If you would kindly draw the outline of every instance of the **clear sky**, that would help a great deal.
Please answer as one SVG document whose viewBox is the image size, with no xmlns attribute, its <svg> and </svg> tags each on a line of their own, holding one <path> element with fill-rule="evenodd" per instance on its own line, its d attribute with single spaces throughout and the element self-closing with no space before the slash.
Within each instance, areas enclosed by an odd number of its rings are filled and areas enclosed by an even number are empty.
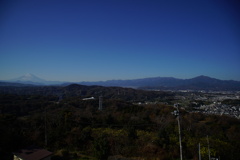
<svg viewBox="0 0 240 160">
<path fill-rule="evenodd" d="M 72 81 L 91 81 L 121 79 L 131 79 L 151 77 L 163 77 L 192 78 L 196 76 L 203 75 L 226 80 L 240 80 L 240 3 L 236 0 L 107 0 L 1 0 L 0 5 L 0 79 L 5 80 L 18 77 L 27 73 L 31 73 L 47 80 Z"/>
</svg>

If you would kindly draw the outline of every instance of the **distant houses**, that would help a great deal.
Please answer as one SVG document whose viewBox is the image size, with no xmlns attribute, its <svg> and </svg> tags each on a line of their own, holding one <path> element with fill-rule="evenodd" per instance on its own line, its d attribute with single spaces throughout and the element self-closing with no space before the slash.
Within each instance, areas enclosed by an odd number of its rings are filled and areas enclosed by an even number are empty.
<svg viewBox="0 0 240 160">
<path fill-rule="evenodd" d="M 17 151 L 13 153 L 14 157 L 13 160 L 51 160 L 51 158 L 52 152 L 50 152 L 44 149 L 38 147 L 32 146 L 25 148 Z"/>
</svg>

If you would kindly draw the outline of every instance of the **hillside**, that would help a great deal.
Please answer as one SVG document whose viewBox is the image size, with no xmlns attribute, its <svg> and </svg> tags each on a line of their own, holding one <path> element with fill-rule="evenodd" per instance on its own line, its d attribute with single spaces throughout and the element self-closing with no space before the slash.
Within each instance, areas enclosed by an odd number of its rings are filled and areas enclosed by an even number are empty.
<svg viewBox="0 0 240 160">
<path fill-rule="evenodd" d="M 8 94 L 29 95 L 39 95 L 46 96 L 44 95 L 56 96 L 62 99 L 62 98 L 75 97 L 82 97 L 80 98 L 93 97 L 98 98 L 99 96 L 103 96 L 104 98 L 119 99 L 127 101 L 153 101 L 161 99 L 171 99 L 173 96 L 173 94 L 168 92 L 152 91 L 147 91 L 134 89 L 130 88 L 114 87 L 92 86 L 88 86 L 75 84 L 70 84 L 72 85 L 64 86 L 27 86 L 23 85 L 11 86 L 0 86 L 0 94 Z"/>
<path fill-rule="evenodd" d="M 69 97 L 59 101 L 58 96 L 30 95 L 0 94 L 1 111 L 0 116 L 0 159 L 12 160 L 11 153 L 17 149 L 34 144 L 43 147 L 45 147 L 54 152 L 52 160 L 95 160 L 99 159 L 102 160 L 119 158 L 126 160 L 146 159 L 153 160 L 159 158 L 163 160 L 179 159 L 178 125 L 175 116 L 171 114 L 175 109 L 172 106 L 160 104 L 153 104 L 135 105 L 127 101 L 104 98 L 103 103 L 104 110 L 98 111 L 98 99 L 86 101 L 78 97 Z M 208 159 L 208 145 L 206 137 L 208 136 L 210 147 L 211 157 L 221 157 L 221 159 L 235 160 L 239 158 L 240 154 L 238 151 L 240 146 L 240 120 L 226 116 L 204 115 L 200 113 L 189 113 L 180 109 L 181 116 L 180 118 L 182 135 L 183 153 L 183 159 L 198 159 L 198 144 L 201 143 L 201 153 L 202 159 Z M 67 87 L 65 91 L 76 90 L 86 86 L 76 86 L 72 85 Z"/>
</svg>

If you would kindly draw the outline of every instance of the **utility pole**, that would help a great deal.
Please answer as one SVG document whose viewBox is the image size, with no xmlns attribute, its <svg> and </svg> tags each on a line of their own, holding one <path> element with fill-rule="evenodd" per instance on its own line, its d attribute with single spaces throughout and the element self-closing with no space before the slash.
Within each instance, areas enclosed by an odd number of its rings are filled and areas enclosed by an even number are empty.
<svg viewBox="0 0 240 160">
<path fill-rule="evenodd" d="M 46 106 L 45 109 L 45 126 L 44 124 L 45 132 L 45 146 L 47 146 L 47 123 L 46 110 Z"/>
<path fill-rule="evenodd" d="M 200 142 L 199 145 L 199 160 L 201 160 L 201 153 Z"/>
<path fill-rule="evenodd" d="M 181 134 L 181 130 L 179 116 L 180 118 L 180 113 L 178 108 L 178 104 L 174 104 L 174 107 L 178 110 L 176 110 L 172 113 L 176 116 L 177 116 L 178 125 L 179 137 L 179 144 L 180 146 L 179 145 L 180 149 L 180 160 L 182 160 L 182 149 Z"/>
<path fill-rule="evenodd" d="M 209 160 L 211 160 L 210 154 L 210 150 L 209 143 L 208 135 L 207 134 L 207 138 L 208 148 L 208 152 Z"/>
</svg>

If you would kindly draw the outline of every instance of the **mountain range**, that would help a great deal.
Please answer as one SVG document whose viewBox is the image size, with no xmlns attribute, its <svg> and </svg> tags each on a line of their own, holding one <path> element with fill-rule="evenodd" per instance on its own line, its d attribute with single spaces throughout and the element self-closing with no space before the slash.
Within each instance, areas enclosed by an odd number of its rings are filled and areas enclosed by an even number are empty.
<svg viewBox="0 0 240 160">
<path fill-rule="evenodd" d="M 240 91 L 240 81 L 226 80 L 221 80 L 205 76 L 202 76 L 204 75 L 189 79 L 181 79 L 170 77 L 159 77 L 147 78 L 128 80 L 110 80 L 106 81 L 86 82 L 76 82 L 75 84 L 87 85 L 89 86 L 93 85 L 104 86 L 109 86 L 125 87 L 142 89 L 146 89 L 157 90 L 155 89 L 164 90 L 205 90 L 224 91 L 228 90 L 229 91 Z M 45 80 L 40 78 L 32 74 L 27 74 L 18 78 L 7 81 L 1 81 L 0 85 L 3 86 L 16 86 L 19 84 L 20 86 L 24 84 L 25 85 L 29 84 L 32 85 L 61 85 L 65 86 L 74 83 L 72 82 L 47 81 Z"/>
<path fill-rule="evenodd" d="M 55 81 L 48 81 L 38 77 L 33 74 L 29 73 L 26 74 L 17 78 L 5 81 L 4 82 L 17 83 L 27 85 L 31 84 L 29 85 L 59 85 L 65 82 Z"/>
<path fill-rule="evenodd" d="M 208 90 L 223 91 L 227 90 L 236 91 L 240 91 L 240 81 L 226 80 L 221 80 L 205 76 L 202 76 L 204 75 L 189 79 L 181 79 L 170 77 L 158 77 L 148 78 L 129 80 L 111 80 L 107 81 L 91 82 L 82 82 L 79 84 L 86 85 L 92 85 L 111 86 L 128 87 L 135 88 L 157 90 L 155 89 L 164 90 Z"/>
</svg>

